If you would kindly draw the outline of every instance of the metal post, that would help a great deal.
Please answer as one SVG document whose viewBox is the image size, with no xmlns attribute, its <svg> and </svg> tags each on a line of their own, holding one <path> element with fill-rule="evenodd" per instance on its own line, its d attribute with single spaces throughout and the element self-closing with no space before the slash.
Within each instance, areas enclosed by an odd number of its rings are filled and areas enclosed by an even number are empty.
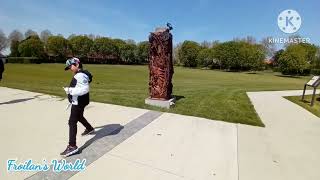
<svg viewBox="0 0 320 180">
<path fill-rule="evenodd" d="M 314 87 L 312 98 L 311 105 L 312 107 L 314 105 L 314 101 L 316 89 L 316 87 Z"/>
<path fill-rule="evenodd" d="M 306 88 L 307 84 L 305 84 L 304 87 L 302 98 L 301 100 L 303 101 L 304 99 Z"/>
</svg>

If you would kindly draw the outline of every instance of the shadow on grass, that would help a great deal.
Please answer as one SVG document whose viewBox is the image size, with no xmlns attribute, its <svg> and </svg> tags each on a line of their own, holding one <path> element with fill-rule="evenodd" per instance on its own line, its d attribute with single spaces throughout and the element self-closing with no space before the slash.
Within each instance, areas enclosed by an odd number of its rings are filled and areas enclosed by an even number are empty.
<svg viewBox="0 0 320 180">
<path fill-rule="evenodd" d="M 185 96 L 173 95 L 173 98 L 174 96 L 177 102 L 179 100 L 185 98 Z"/>
<path fill-rule="evenodd" d="M 304 100 L 300 100 L 301 102 L 306 103 L 312 103 L 310 101 Z"/>
<path fill-rule="evenodd" d="M 311 103 L 311 99 L 310 101 L 305 99 L 303 100 L 300 99 L 300 102 L 307 103 L 307 104 Z M 318 97 L 314 99 L 316 100 L 314 101 L 319 101 L 320 103 L 320 97 Z"/>
<path fill-rule="evenodd" d="M 115 135 L 119 133 L 119 132 L 125 127 L 119 124 L 110 124 L 106 125 L 97 127 L 93 127 L 96 129 L 97 128 L 102 128 L 99 130 L 94 132 L 95 136 L 87 141 L 86 143 L 79 148 L 79 153 L 83 152 L 81 151 L 83 150 L 89 146 L 94 142 L 106 136 Z"/>
<path fill-rule="evenodd" d="M 275 76 L 289 78 L 293 78 L 297 79 L 302 78 L 300 76 L 288 75 L 275 75 Z"/>
</svg>

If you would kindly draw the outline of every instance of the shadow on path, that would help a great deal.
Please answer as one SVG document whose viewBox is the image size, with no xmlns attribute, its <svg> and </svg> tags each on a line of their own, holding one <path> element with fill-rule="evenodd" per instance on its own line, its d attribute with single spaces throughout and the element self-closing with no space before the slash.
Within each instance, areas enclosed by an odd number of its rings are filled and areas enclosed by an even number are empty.
<svg viewBox="0 0 320 180">
<path fill-rule="evenodd" d="M 36 98 L 34 97 L 30 98 L 26 98 L 13 100 L 6 102 L 4 102 L 0 103 L 0 105 L 10 104 L 14 104 L 23 102 L 28 101 Z"/>
<path fill-rule="evenodd" d="M 99 130 L 94 132 L 95 136 L 87 141 L 86 143 L 79 148 L 79 153 L 83 152 L 81 151 L 83 150 L 92 144 L 93 142 L 98 140 L 106 136 L 113 135 L 115 135 L 119 133 L 119 132 L 125 127 L 119 124 L 108 124 L 103 126 L 95 127 L 95 129 L 98 128 L 102 128 Z"/>
<path fill-rule="evenodd" d="M 14 104 L 23 102 L 31 100 L 37 98 L 41 96 L 44 96 L 42 95 L 35 95 L 35 96 L 28 98 L 17 99 L 5 102 L 1 102 L 0 105 L 10 104 Z"/>
</svg>

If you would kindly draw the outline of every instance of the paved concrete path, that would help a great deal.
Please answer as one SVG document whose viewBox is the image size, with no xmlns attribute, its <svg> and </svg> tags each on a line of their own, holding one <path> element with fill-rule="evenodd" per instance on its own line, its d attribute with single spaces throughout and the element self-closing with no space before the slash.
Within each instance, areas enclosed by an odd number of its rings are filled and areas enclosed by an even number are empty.
<svg viewBox="0 0 320 180">
<path fill-rule="evenodd" d="M 19 163 L 31 158 L 34 163 L 40 163 L 45 159 L 49 161 L 56 158 L 60 159 L 59 154 L 66 147 L 68 139 L 68 129 L 67 120 L 70 112 L 65 110 L 68 101 L 52 96 L 19 90 L 0 87 L 0 125 L 1 129 L 0 134 L 1 147 L 0 160 L 0 179 L 85 179 L 105 179 L 116 180 L 139 179 L 143 180 L 156 179 L 174 180 L 179 179 L 188 179 L 209 180 L 213 179 L 234 180 L 238 179 L 237 132 L 237 125 L 223 122 L 188 116 L 173 114 L 99 103 L 92 103 L 86 108 L 85 115 L 98 132 L 96 134 L 84 137 L 77 136 L 78 146 L 82 148 L 81 153 L 66 159 L 72 163 L 76 158 L 87 159 L 87 167 L 85 171 L 77 173 L 73 172 L 62 173 L 44 172 L 7 172 L 7 159 L 16 159 Z M 77 132 L 83 132 L 83 127 L 79 124 Z"/>
<path fill-rule="evenodd" d="M 68 129 L 67 120 L 70 112 L 65 110 L 68 101 L 53 96 L 19 90 L 0 87 L 0 139 L 1 143 L 0 158 L 0 179 L 84 179 L 98 179 L 123 180 L 132 179 L 147 180 L 151 179 L 168 180 L 210 180 L 214 179 L 223 180 L 265 180 L 301 179 L 316 180 L 320 179 L 320 173 L 318 166 L 320 159 L 320 148 L 319 144 L 320 130 L 320 119 L 297 105 L 283 98 L 285 96 L 300 95 L 302 91 L 291 91 L 249 92 L 248 95 L 258 114 L 266 126 L 265 128 L 234 124 L 194 117 L 146 110 L 93 102 L 86 108 L 85 115 L 96 129 L 96 134 L 84 137 L 77 136 L 78 145 L 82 151 L 78 154 L 65 159 L 69 162 L 73 162 L 78 158 L 87 160 L 86 170 L 82 172 L 69 172 L 55 173 L 50 171 L 46 172 L 7 172 L 7 159 L 16 159 L 19 163 L 31 158 L 36 163 L 40 163 L 44 160 L 60 159 L 59 154 L 66 146 L 68 139 Z M 78 125 L 78 134 L 83 131 L 83 127 Z"/>
<path fill-rule="evenodd" d="M 300 180 L 304 179 L 313 180 L 320 180 L 319 164 L 320 160 L 320 119 L 308 111 L 284 98 L 282 96 L 294 96 L 301 95 L 303 91 L 275 91 L 271 92 L 249 92 L 247 93 L 256 110 L 266 127 L 260 128 L 243 125 L 239 125 L 238 129 L 239 151 L 239 180 Z M 310 90 L 307 94 L 311 94 Z"/>
</svg>

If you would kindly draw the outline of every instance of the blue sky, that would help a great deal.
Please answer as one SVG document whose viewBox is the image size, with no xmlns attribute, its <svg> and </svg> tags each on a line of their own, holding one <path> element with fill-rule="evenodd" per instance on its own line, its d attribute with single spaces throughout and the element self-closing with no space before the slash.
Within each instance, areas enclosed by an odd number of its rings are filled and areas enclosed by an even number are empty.
<svg viewBox="0 0 320 180">
<path fill-rule="evenodd" d="M 211 1 L 207 0 L 179 1 L 162 0 L 154 1 L 150 0 L 132 1 L 126 0 L 122 1 L 94 0 L 87 1 L 63 0 L 48 1 L 26 0 L 2 0 L 0 4 L 0 27 L 7 35 L 14 29 L 18 29 L 23 32 L 28 29 L 32 29 L 38 32 L 45 29 L 49 29 L 52 33 L 56 34 L 60 33 L 67 37 L 72 33 L 79 34 L 93 34 L 115 38 L 130 39 L 137 41 L 147 40 L 149 32 L 153 31 L 155 27 L 165 25 L 168 21 L 174 26 L 173 34 L 175 43 L 185 40 L 192 40 L 200 42 L 204 40 L 210 41 L 215 40 L 225 41 L 231 40 L 235 37 L 255 36 L 258 40 L 266 36 L 285 37 L 288 35 L 280 31 L 277 25 L 277 18 L 280 12 L 286 9 L 293 9 L 299 12 L 302 18 L 302 25 L 298 33 L 302 36 L 310 38 L 312 43 L 320 45 L 320 22 L 319 24 L 320 13 L 319 9 L 320 5 L 320 0 L 273 0 L 263 1 L 243 0 Z"/>
</svg>

